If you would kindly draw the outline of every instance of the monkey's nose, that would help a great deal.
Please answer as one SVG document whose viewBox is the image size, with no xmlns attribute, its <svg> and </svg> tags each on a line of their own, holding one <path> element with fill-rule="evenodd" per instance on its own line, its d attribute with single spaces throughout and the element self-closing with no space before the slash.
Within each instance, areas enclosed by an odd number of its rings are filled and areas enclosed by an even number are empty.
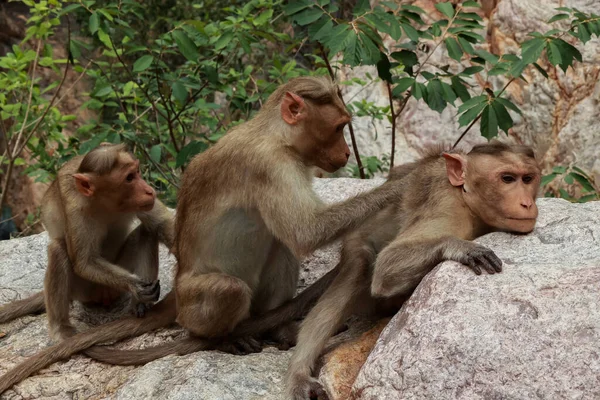
<svg viewBox="0 0 600 400">
<path fill-rule="evenodd" d="M 525 200 L 527 201 L 521 201 L 521 206 L 526 209 L 529 210 L 530 210 L 533 204 L 534 203 L 530 200 Z"/>
</svg>

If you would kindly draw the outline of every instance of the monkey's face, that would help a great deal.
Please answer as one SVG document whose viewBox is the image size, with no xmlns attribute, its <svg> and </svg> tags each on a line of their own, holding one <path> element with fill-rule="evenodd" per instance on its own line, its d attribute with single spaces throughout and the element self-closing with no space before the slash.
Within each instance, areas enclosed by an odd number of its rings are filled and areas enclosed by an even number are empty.
<svg viewBox="0 0 600 400">
<path fill-rule="evenodd" d="M 302 131 L 297 133 L 294 137 L 293 146 L 300 153 L 307 165 L 313 165 L 331 173 L 346 165 L 350 155 L 350 151 L 343 134 L 344 128 L 351 118 L 347 113 L 342 113 L 338 107 L 333 105 L 322 105 L 318 106 L 311 106 L 309 112 L 312 113 L 312 118 L 307 118 L 302 122 L 301 127 Z"/>
<path fill-rule="evenodd" d="M 104 176 L 98 178 L 94 197 L 103 202 L 105 207 L 116 212 L 140 212 L 149 211 L 153 208 L 156 196 L 154 189 L 149 186 L 140 175 L 139 166 L 139 161 L 134 159 L 129 153 L 123 153 L 119 156 L 119 160 L 111 172 Z"/>
<path fill-rule="evenodd" d="M 464 187 L 466 191 L 462 194 L 470 208 L 487 224 L 499 230 L 522 233 L 529 233 L 534 229 L 539 210 L 535 202 L 540 184 L 540 170 L 535 160 L 516 154 L 502 154 L 502 155 L 470 157 Z"/>
</svg>

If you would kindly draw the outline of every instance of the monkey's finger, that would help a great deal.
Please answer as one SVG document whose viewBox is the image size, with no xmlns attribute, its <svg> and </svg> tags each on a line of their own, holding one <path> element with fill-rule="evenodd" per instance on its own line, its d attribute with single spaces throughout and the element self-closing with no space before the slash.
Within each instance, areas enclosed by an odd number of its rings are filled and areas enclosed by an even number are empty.
<svg viewBox="0 0 600 400">
<path fill-rule="evenodd" d="M 477 265 L 474 257 L 468 257 L 467 264 L 474 272 L 477 275 L 481 275 L 481 270 L 479 266 Z"/>
<path fill-rule="evenodd" d="M 495 269 L 492 264 L 485 256 L 485 254 L 483 254 L 478 256 L 477 255 L 476 259 L 479 265 L 489 274 L 493 274 L 496 272 Z"/>
<path fill-rule="evenodd" d="M 488 252 L 490 253 L 485 254 L 486 259 L 489 261 L 494 268 L 496 272 L 501 272 L 502 270 L 502 260 L 492 251 Z"/>
</svg>

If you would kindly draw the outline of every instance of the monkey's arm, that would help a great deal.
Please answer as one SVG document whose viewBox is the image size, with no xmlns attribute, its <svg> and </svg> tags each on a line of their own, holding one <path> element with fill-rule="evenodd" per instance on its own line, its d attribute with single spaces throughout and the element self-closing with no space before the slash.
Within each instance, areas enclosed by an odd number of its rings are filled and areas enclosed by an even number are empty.
<svg viewBox="0 0 600 400">
<path fill-rule="evenodd" d="M 166 245 L 170 249 L 172 248 L 174 241 L 174 213 L 167 208 L 160 200 L 156 199 L 153 209 L 151 211 L 138 213 L 138 217 L 143 225 L 149 230 L 156 233 L 158 236 L 159 241 Z"/>
<path fill-rule="evenodd" d="M 130 291 L 136 299 L 142 302 L 149 302 L 156 301 L 161 287 L 156 282 L 146 282 L 136 275 L 102 257 L 100 250 L 100 246 L 101 240 L 99 236 L 101 234 L 99 229 L 94 230 L 89 228 L 86 230 L 83 224 L 73 223 L 71 227 L 73 238 L 86 238 L 85 242 L 75 242 L 73 246 L 74 248 L 74 256 L 73 269 L 76 274 L 83 278 L 93 282 L 126 291 Z"/>
<path fill-rule="evenodd" d="M 274 185 L 266 190 L 271 193 L 262 196 L 263 200 L 257 205 L 269 230 L 298 256 L 304 255 L 340 237 L 350 230 L 358 226 L 371 215 L 385 207 L 389 203 L 400 199 L 402 187 L 398 181 L 389 181 L 369 192 L 360 194 L 343 202 L 324 207 L 310 186 L 298 185 Z"/>
<path fill-rule="evenodd" d="M 468 266 L 477 274 L 481 274 L 481 267 L 491 274 L 501 271 L 502 262 L 493 251 L 476 243 L 453 236 L 447 236 L 448 232 L 438 227 L 439 231 L 444 232 L 444 236 L 437 236 L 423 237 L 401 234 L 380 252 L 375 262 L 371 287 L 371 294 L 376 297 L 388 297 L 407 294 L 414 289 L 425 275 L 433 269 L 436 265 L 445 260 L 451 260 L 459 262 Z"/>
</svg>

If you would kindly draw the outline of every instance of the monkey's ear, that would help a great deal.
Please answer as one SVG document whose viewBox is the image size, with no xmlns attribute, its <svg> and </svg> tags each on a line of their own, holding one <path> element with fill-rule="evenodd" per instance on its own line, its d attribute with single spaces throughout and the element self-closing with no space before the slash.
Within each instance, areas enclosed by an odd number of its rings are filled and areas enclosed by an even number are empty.
<svg viewBox="0 0 600 400">
<path fill-rule="evenodd" d="M 75 182 L 77 190 L 84 196 L 89 197 L 94 194 L 94 187 L 91 180 L 89 176 L 85 174 L 78 173 L 73 175 Z"/>
<path fill-rule="evenodd" d="M 291 92 L 286 92 L 282 101 L 280 109 L 282 118 L 286 123 L 290 125 L 294 125 L 298 123 L 306 117 L 306 111 L 305 113 L 306 106 L 304 100 L 299 96 Z"/>
<path fill-rule="evenodd" d="M 460 186 L 464 185 L 465 181 L 465 173 L 467 162 L 466 158 L 458 154 L 444 153 L 442 154 L 446 161 L 446 165 L 447 175 L 450 182 L 453 186 Z"/>
</svg>

